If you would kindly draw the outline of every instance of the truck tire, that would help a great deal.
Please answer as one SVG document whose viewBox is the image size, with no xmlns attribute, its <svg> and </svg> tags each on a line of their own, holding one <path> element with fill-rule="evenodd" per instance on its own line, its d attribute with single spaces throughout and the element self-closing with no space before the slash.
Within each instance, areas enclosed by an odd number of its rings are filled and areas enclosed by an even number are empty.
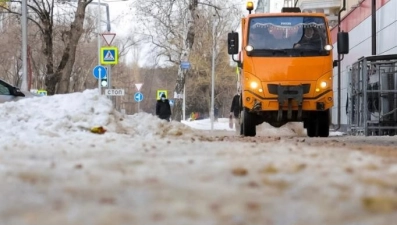
<svg viewBox="0 0 397 225">
<path fill-rule="evenodd" d="M 314 137 L 318 136 L 316 134 L 317 132 L 316 127 L 317 129 L 316 122 L 312 121 L 308 121 L 310 122 L 307 122 L 307 136 L 310 137 Z"/>
<path fill-rule="evenodd" d="M 324 111 L 316 112 L 315 115 L 311 121 L 307 121 L 307 133 L 308 137 L 328 137 L 329 135 L 329 131 L 330 115 L 329 110 Z"/>
<path fill-rule="evenodd" d="M 329 136 L 329 132 L 330 116 L 329 110 L 325 110 L 327 111 L 319 112 L 318 115 L 318 136 L 320 137 L 327 137 Z"/>
<path fill-rule="evenodd" d="M 246 109 L 244 108 L 243 112 L 242 113 L 242 119 L 241 130 L 241 134 L 244 136 L 252 136 L 252 137 L 256 136 L 256 129 L 255 116 Z"/>
</svg>

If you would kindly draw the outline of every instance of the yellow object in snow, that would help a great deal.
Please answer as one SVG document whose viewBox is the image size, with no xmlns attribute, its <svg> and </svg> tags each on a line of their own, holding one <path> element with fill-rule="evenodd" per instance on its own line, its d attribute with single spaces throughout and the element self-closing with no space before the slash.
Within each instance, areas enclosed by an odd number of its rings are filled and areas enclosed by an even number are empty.
<svg viewBox="0 0 397 225">
<path fill-rule="evenodd" d="M 96 126 L 94 127 L 93 127 L 89 130 L 93 133 L 100 134 L 102 134 L 106 132 L 106 129 L 103 127 L 101 126 Z"/>
</svg>

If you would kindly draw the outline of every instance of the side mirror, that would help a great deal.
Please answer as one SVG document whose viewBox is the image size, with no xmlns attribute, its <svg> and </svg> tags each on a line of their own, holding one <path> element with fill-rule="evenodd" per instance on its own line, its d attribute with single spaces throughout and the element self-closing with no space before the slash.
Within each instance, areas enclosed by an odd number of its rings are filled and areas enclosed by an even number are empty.
<svg viewBox="0 0 397 225">
<path fill-rule="evenodd" d="M 344 31 L 337 33 L 337 48 L 338 54 L 348 54 L 349 52 L 349 37 L 347 32 L 342 32 Z"/>
<path fill-rule="evenodd" d="M 11 94 L 14 96 L 21 97 L 25 97 L 25 94 L 24 93 L 20 91 L 20 89 L 16 87 L 12 87 L 11 90 Z"/>
<path fill-rule="evenodd" d="M 338 65 L 338 60 L 333 60 L 333 67 L 339 66 Z"/>
<path fill-rule="evenodd" d="M 231 55 L 238 54 L 239 50 L 238 47 L 239 40 L 238 33 L 234 32 L 230 32 L 232 33 L 228 33 L 228 54 Z"/>
</svg>

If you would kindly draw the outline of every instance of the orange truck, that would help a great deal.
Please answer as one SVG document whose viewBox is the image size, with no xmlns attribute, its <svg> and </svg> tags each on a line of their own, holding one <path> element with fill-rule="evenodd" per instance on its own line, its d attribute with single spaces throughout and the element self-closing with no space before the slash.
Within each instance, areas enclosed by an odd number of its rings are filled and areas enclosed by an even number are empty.
<svg viewBox="0 0 397 225">
<path fill-rule="evenodd" d="M 275 127 L 280 127 L 289 122 L 302 122 L 307 131 L 308 137 L 329 137 L 330 110 L 333 106 L 334 97 L 333 84 L 333 68 L 338 62 L 333 60 L 333 48 L 330 36 L 330 30 L 326 16 L 321 13 L 302 13 L 299 8 L 285 8 L 279 13 L 269 13 L 251 14 L 253 3 L 249 1 L 247 5 L 248 15 L 241 19 L 241 33 L 232 32 L 228 34 L 228 52 L 237 64 L 240 70 L 240 79 L 241 99 L 240 103 L 241 109 L 240 121 L 241 125 L 241 134 L 245 136 L 256 136 L 256 125 L 266 122 Z M 338 35 L 338 54 L 346 54 L 348 50 L 348 34 L 341 31 Z M 233 58 L 237 53 L 240 56 L 238 60 Z M 241 37 L 241 49 L 238 45 Z"/>
</svg>

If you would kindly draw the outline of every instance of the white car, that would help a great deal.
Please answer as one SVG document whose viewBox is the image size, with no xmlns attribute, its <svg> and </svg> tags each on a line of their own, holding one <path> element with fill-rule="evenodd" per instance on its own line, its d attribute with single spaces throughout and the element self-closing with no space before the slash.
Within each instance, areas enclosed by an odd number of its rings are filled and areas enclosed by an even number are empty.
<svg viewBox="0 0 397 225">
<path fill-rule="evenodd" d="M 0 79 L 0 103 L 2 103 L 10 101 L 15 101 L 29 97 L 31 97 L 40 96 L 27 91 L 21 91 L 19 88 L 12 85 Z"/>
</svg>

